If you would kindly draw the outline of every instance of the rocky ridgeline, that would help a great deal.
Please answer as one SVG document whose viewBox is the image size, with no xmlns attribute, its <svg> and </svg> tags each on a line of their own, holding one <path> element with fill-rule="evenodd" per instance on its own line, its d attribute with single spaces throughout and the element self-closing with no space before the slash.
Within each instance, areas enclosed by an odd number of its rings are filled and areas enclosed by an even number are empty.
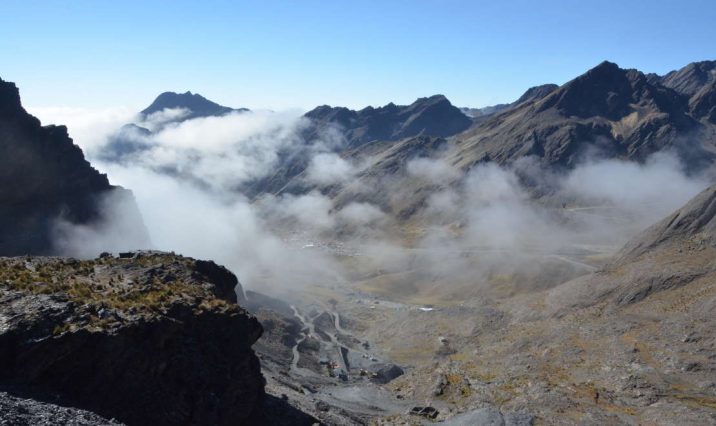
<svg viewBox="0 0 716 426">
<path fill-rule="evenodd" d="M 318 136 L 329 127 L 336 127 L 343 131 L 347 147 L 357 147 L 372 141 L 398 140 L 419 135 L 442 137 L 452 136 L 468 128 L 473 122 L 443 95 L 434 95 L 426 98 L 420 98 L 410 105 L 396 105 L 392 103 L 379 108 L 367 107 L 357 111 L 342 107 L 320 106 L 306 113 L 305 117 L 309 119 L 311 124 L 307 130 L 306 135 L 308 139 Z"/>
<path fill-rule="evenodd" d="M 130 424 L 262 424 L 263 415 L 264 382 L 258 360 L 250 346 L 263 334 L 259 322 L 238 305 L 235 287 L 239 286 L 236 277 L 224 268 L 213 263 L 161 252 L 137 252 L 116 256 L 105 255 L 93 260 L 47 257 L 0 258 L 0 386 L 20 395 L 55 404 L 76 407 Z M 52 395 L 51 401 L 41 395 Z"/>
<path fill-rule="evenodd" d="M 15 84 L 0 80 L 0 255 L 7 256 L 30 254 L 55 254 L 59 251 L 54 246 L 54 227 L 58 218 L 69 224 L 91 224 L 105 220 L 102 204 L 109 197 L 127 207 L 127 213 L 135 223 L 138 247 L 147 246 L 148 237 L 130 191 L 110 185 L 106 175 L 100 173 L 87 162 L 80 148 L 72 142 L 65 126 L 42 126 L 39 120 L 26 112 L 21 104 L 19 92 Z"/>
</svg>

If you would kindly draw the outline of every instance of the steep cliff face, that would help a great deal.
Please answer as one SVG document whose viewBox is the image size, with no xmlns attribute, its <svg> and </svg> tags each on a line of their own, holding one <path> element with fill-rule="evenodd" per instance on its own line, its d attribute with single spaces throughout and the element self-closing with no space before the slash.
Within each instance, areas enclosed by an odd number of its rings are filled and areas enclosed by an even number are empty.
<svg viewBox="0 0 716 426">
<path fill-rule="evenodd" d="M 108 196 L 120 200 L 134 209 L 134 216 L 139 217 L 131 192 L 109 184 L 107 177 L 96 170 L 86 161 L 80 148 L 73 144 L 65 126 L 41 126 L 40 121 L 26 112 L 22 107 L 18 90 L 14 84 L 0 80 L 0 255 L 45 254 L 58 253 L 58 248 L 53 245 L 54 226 L 58 218 L 69 224 L 89 224 L 103 220 L 102 203 Z M 148 243 L 146 232 L 140 232 L 139 244 Z M 142 230 L 141 218 L 135 227 Z"/>
<path fill-rule="evenodd" d="M 237 304 L 235 286 L 241 291 L 235 276 L 216 264 L 164 253 L 142 252 L 82 261 L 65 258 L 0 258 L 0 385 L 23 389 L 25 395 L 59 395 L 61 402 L 131 424 L 260 424 L 264 416 L 261 406 L 264 394 L 259 362 L 250 346 L 263 334 L 258 321 Z"/>
</svg>

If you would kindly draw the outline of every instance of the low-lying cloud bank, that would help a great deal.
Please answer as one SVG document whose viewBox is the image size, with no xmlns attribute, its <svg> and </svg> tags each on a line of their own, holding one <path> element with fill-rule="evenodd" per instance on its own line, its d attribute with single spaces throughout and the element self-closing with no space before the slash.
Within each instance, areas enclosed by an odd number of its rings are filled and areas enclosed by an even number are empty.
<svg viewBox="0 0 716 426">
<path fill-rule="evenodd" d="M 247 287 L 295 287 L 319 282 L 334 283 L 347 279 L 347 273 L 333 254 L 359 254 L 378 271 L 420 270 L 435 277 L 462 276 L 478 281 L 496 273 L 539 275 L 533 270 L 545 267 L 534 259 L 564 262 L 577 269 L 587 267 L 564 256 L 606 245 L 613 247 L 678 207 L 710 183 L 706 177 L 687 177 L 675 155 L 660 152 L 641 164 L 611 160 L 590 160 L 563 176 L 539 168 L 530 158 L 506 168 L 493 164 L 482 164 L 465 174 L 440 158 L 411 159 L 400 176 L 389 176 L 383 184 L 399 192 L 406 182 L 424 181 L 442 189 L 431 191 L 416 219 L 425 230 L 407 249 L 394 239 L 396 223 L 381 201 L 370 199 L 370 187 L 362 199 L 337 208 L 331 199 L 316 189 L 301 195 L 267 195 L 252 203 L 237 189 L 254 180 L 272 176 L 280 163 L 293 155 L 305 156 L 307 169 L 302 176 L 306 184 L 321 187 L 354 184 L 364 166 L 335 154 L 342 142 L 340 134 L 334 129 L 307 143 L 301 136 L 307 122 L 297 113 L 252 112 L 174 122 L 182 111 L 166 111 L 138 123 L 144 130 L 130 127 L 132 148 L 113 161 L 106 154 L 121 118 L 129 118 L 119 112 L 90 114 L 76 110 L 77 118 L 66 111 L 60 117 L 96 167 L 108 173 L 112 182 L 132 189 L 155 248 L 218 261 L 231 267 Z M 91 256 L 118 245 L 132 233 L 120 209 L 108 208 L 116 213 L 100 227 L 74 227 L 60 223 L 59 242 L 71 255 Z M 524 177 L 551 190 L 537 202 L 524 184 Z M 31 111 L 44 118 L 43 111 Z"/>
</svg>

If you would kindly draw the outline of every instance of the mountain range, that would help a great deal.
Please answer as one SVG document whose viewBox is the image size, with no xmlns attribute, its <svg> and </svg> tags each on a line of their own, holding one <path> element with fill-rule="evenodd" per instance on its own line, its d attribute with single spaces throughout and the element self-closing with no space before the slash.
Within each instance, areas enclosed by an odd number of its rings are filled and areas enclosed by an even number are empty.
<svg viewBox="0 0 716 426">
<path fill-rule="evenodd" d="M 423 135 L 442 137 L 451 136 L 467 129 L 473 122 L 457 108 L 452 105 L 444 95 L 435 95 L 427 98 L 420 98 L 410 105 L 404 106 L 399 106 L 392 103 L 379 108 L 367 107 L 357 112 L 344 107 L 338 107 L 320 106 L 306 113 L 305 117 L 309 119 L 312 125 L 307 135 L 307 139 L 316 136 L 320 136 L 320 132 L 330 126 L 336 126 L 341 130 L 346 140 L 344 147 L 349 149 L 358 147 L 372 141 L 396 140 Z"/>
<path fill-rule="evenodd" d="M 711 116 L 716 105 L 712 96 L 714 62 L 700 62 L 660 77 L 622 68 L 610 62 L 603 62 L 584 74 L 560 86 L 548 84 L 531 88 L 515 102 L 489 115 L 476 118 L 471 126 L 462 131 L 438 135 L 423 131 L 419 137 L 397 137 L 380 139 L 339 150 L 341 156 L 363 166 L 357 180 L 339 187 L 323 188 L 335 197 L 339 204 L 359 196 L 352 188 L 359 186 L 376 187 L 376 182 L 385 177 L 403 174 L 409 160 L 421 157 L 439 158 L 465 174 L 477 165 L 493 162 L 507 167 L 524 158 L 530 157 L 547 170 L 558 173 L 567 171 L 591 159 L 617 159 L 643 163 L 654 153 L 668 151 L 677 155 L 686 173 L 696 173 L 713 165 L 716 153 L 716 123 Z M 414 196 L 397 204 L 379 190 L 372 193 L 367 200 L 380 205 L 394 216 L 405 219 L 418 213 L 431 193 L 432 183 L 407 182 Z M 293 159 L 265 181 L 253 186 L 255 193 L 301 192 L 313 189 L 301 180 L 302 161 Z M 527 178 L 523 183 L 529 187 L 532 183 Z M 344 126 L 340 120 L 334 120 L 335 125 Z"/>
<path fill-rule="evenodd" d="M 90 165 L 63 126 L 44 126 L 23 109 L 16 85 L 0 80 L 0 257 L 0 273 L 0 407 L 8 407 L 10 423 L 28 422 L 28 401 L 34 421 L 66 404 L 131 423 L 310 424 L 324 418 L 330 424 L 361 424 L 374 421 L 410 424 L 421 416 L 451 424 L 628 424 L 710 424 L 716 419 L 714 312 L 716 305 L 716 186 L 710 186 L 671 214 L 631 238 L 617 253 L 602 260 L 586 247 L 570 258 L 560 252 L 460 249 L 439 258 L 440 265 L 423 265 L 419 256 L 432 250 L 407 246 L 405 269 L 386 271 L 370 262 L 360 271 L 361 256 L 335 255 L 360 278 L 340 289 L 335 284 L 296 296 L 296 305 L 256 293 L 248 301 L 235 275 L 213 263 L 160 252 L 103 253 L 93 260 L 42 256 L 62 252 L 56 243 L 59 222 L 85 229 L 112 219 L 103 200 L 114 195 L 131 207 L 127 212 L 141 229 L 141 218 L 130 191 L 116 186 Z M 716 159 L 716 61 L 703 61 L 660 76 L 604 62 L 561 86 L 548 84 L 531 88 L 515 102 L 477 111 L 457 109 L 442 94 L 419 99 L 410 105 L 360 109 L 321 106 L 305 114 L 300 145 L 281 149 L 274 172 L 235 189 L 257 202 L 268 196 L 320 192 L 337 208 L 363 201 L 378 205 L 396 224 L 418 225 L 430 197 L 458 184 L 480 165 L 516 166 L 527 160 L 559 176 L 596 157 L 643 165 L 654 153 L 673 152 L 688 175 L 710 168 Z M 165 92 L 113 137 L 104 160 L 123 162 L 147 147 L 131 133 L 148 136 L 162 126 L 249 111 L 224 107 L 195 94 Z M 328 151 L 357 167 L 349 181 L 318 183 L 307 178 L 311 148 L 329 134 L 341 139 Z M 473 265 L 490 256 L 525 267 L 529 288 L 518 286 L 526 278 L 493 267 L 478 278 L 475 268 L 452 272 L 452 265 Z M 452 169 L 441 178 L 415 178 L 409 166 L 420 160 L 439 160 Z M 531 199 L 542 200 L 550 189 L 532 187 Z M 236 303 L 254 308 L 265 326 Z M 402 363 L 406 369 L 377 361 L 379 357 Z M 365 366 L 378 367 L 371 378 Z M 459 234 L 462 223 L 448 228 Z M 529 176 L 519 176 L 529 189 Z"/>
<path fill-rule="evenodd" d="M 309 124 L 301 134 L 307 145 L 325 136 L 328 131 L 337 130 L 343 140 L 332 148 L 341 156 L 370 164 L 370 159 L 378 155 L 405 157 L 401 146 L 414 153 L 415 137 L 445 138 L 449 152 L 421 152 L 423 156 L 441 155 L 451 164 L 465 172 L 477 164 L 492 161 L 505 166 L 527 156 L 535 157 L 546 167 L 569 169 L 591 157 L 623 159 L 642 162 L 655 152 L 671 150 L 684 162 L 685 169 L 694 172 L 712 164 L 716 150 L 716 125 L 714 61 L 694 63 L 662 76 L 619 67 L 606 61 L 563 85 L 546 84 L 530 88 L 516 102 L 486 108 L 479 114 L 455 107 L 442 95 L 421 98 L 409 105 L 390 104 L 376 108 L 370 106 L 357 111 L 342 107 L 319 106 L 304 115 Z M 250 196 L 308 189 L 305 184 L 292 183 L 308 167 L 308 158 L 295 152 L 281 153 L 281 163 L 271 175 L 249 184 L 242 190 Z M 189 111 L 180 120 L 248 111 L 244 108 L 233 109 L 216 104 L 196 94 L 165 92 L 140 114 L 141 118 L 170 107 Z M 145 135 L 148 130 L 131 125 L 121 131 L 117 140 L 107 151 L 118 152 L 117 143 L 131 152 L 132 138 L 125 133 L 138 132 Z M 368 166 L 363 174 L 374 175 L 382 173 Z"/>
</svg>

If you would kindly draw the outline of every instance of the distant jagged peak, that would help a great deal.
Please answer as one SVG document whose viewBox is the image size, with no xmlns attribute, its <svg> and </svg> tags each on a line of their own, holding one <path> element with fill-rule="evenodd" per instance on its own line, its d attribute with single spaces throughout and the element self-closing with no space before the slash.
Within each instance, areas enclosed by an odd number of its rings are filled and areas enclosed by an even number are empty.
<svg viewBox="0 0 716 426">
<path fill-rule="evenodd" d="M 418 98 L 412 105 L 432 105 L 442 103 L 446 103 L 452 105 L 446 96 L 442 94 L 436 94 L 431 96 Z"/>
<path fill-rule="evenodd" d="M 427 97 L 422 97 L 418 98 L 409 105 L 398 105 L 393 102 L 378 107 L 368 106 L 358 110 L 353 110 L 347 107 L 339 106 L 321 105 L 306 113 L 305 116 L 311 118 L 320 118 L 329 114 L 333 114 L 337 112 L 343 112 L 341 113 L 351 112 L 359 114 L 369 114 L 375 112 L 392 111 L 401 112 L 407 110 L 411 110 L 430 107 L 437 105 L 453 106 L 446 96 L 441 94 L 437 94 Z"/>
<path fill-rule="evenodd" d="M 409 105 L 397 105 L 392 102 L 380 107 L 369 106 L 357 111 L 342 107 L 320 106 L 306 113 L 305 117 L 311 119 L 318 128 L 333 125 L 340 125 L 346 133 L 349 146 L 357 146 L 374 140 L 396 140 L 419 135 L 426 135 L 440 137 L 452 136 L 468 128 L 473 122 L 460 109 L 456 107 L 441 93 L 427 97 L 419 98 Z"/>
<path fill-rule="evenodd" d="M 311 110 L 304 114 L 306 117 L 313 118 L 319 118 L 327 114 L 332 113 L 337 111 L 356 112 L 346 107 L 338 106 L 333 106 L 325 104 L 317 107 Z"/>
<path fill-rule="evenodd" d="M 245 108 L 235 109 L 221 105 L 207 99 L 199 94 L 188 91 L 184 93 L 168 92 L 162 93 L 146 108 L 139 113 L 144 117 L 168 109 L 185 109 L 191 112 L 182 119 L 186 119 L 200 117 L 219 116 L 234 112 L 249 111 Z"/>
</svg>

